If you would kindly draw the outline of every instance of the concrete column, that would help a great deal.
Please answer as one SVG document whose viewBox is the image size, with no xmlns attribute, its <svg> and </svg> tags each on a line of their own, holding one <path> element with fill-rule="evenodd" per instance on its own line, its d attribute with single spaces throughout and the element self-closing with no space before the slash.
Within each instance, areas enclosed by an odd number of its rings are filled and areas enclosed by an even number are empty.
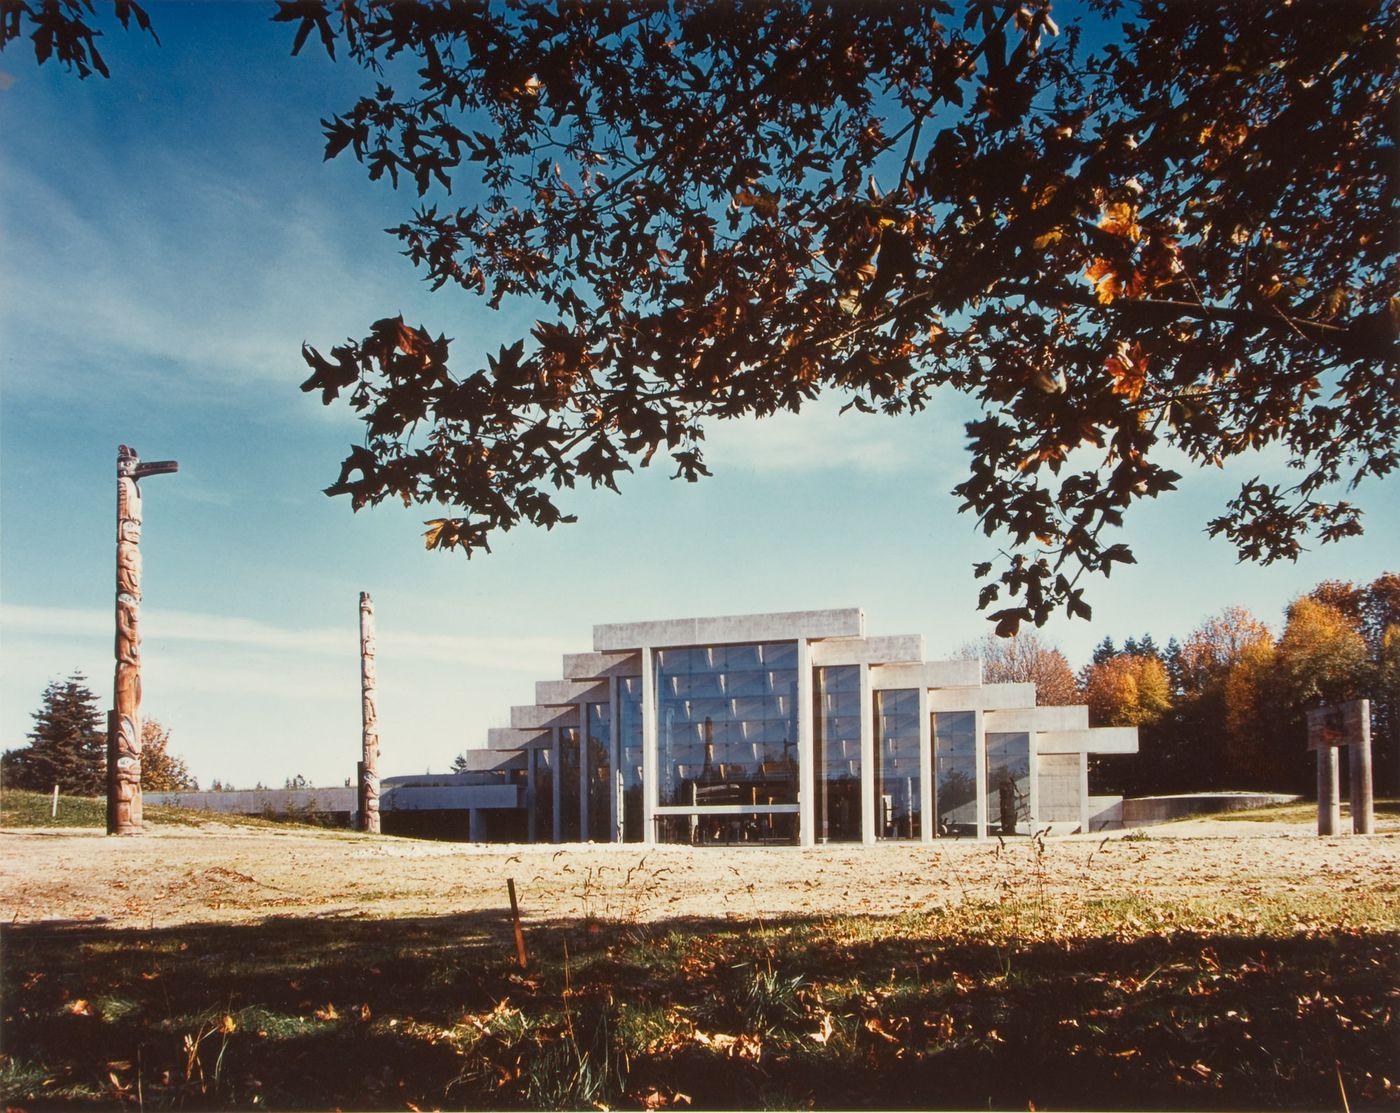
<svg viewBox="0 0 1400 1113">
<path fill-rule="evenodd" d="M 537 771 L 538 749 L 530 748 L 525 751 L 527 762 L 527 791 L 526 795 L 527 809 L 527 840 L 531 843 L 536 842 L 538 838 L 537 793 Z"/>
<path fill-rule="evenodd" d="M 1338 748 L 1334 746 L 1321 746 L 1316 750 L 1317 758 L 1318 834 L 1323 837 L 1338 834 L 1340 826 L 1339 761 Z"/>
<path fill-rule="evenodd" d="M 988 836 L 988 818 L 986 810 L 986 744 L 984 711 L 978 708 L 975 712 L 975 772 L 976 794 L 975 806 L 976 822 L 976 837 L 980 840 L 985 840 Z"/>
<path fill-rule="evenodd" d="M 797 704 L 797 744 L 798 756 L 797 797 L 799 805 L 799 841 L 802 846 L 812 846 L 815 842 L 815 793 L 809 789 L 804 789 L 804 785 L 811 785 L 814 766 L 813 682 L 810 644 L 806 638 L 799 638 L 797 642 L 798 652 L 796 696 Z"/>
<path fill-rule="evenodd" d="M 1038 732 L 1032 730 L 1028 732 L 1028 763 L 1030 783 L 1028 797 L 1029 818 L 1028 825 L 1030 834 L 1034 834 L 1039 826 L 1039 782 L 1038 759 Z"/>
<path fill-rule="evenodd" d="M 1349 746 L 1350 800 L 1353 834 L 1374 834 L 1374 809 L 1369 700 L 1362 700 L 1361 706 L 1359 739 Z"/>
<path fill-rule="evenodd" d="M 933 842 L 936 823 L 934 790 L 935 766 L 932 750 L 932 736 L 928 689 L 921 685 L 918 690 L 919 728 L 920 803 L 921 815 L 921 840 L 927 844 Z"/>
<path fill-rule="evenodd" d="M 875 733 L 874 714 L 874 697 L 869 665 L 863 662 L 860 667 L 860 703 L 861 803 L 862 841 L 865 845 L 874 845 L 876 841 Z"/>
<path fill-rule="evenodd" d="M 622 813 L 623 773 L 621 765 L 619 681 L 615 676 L 608 679 L 609 705 L 609 765 L 611 776 L 611 789 L 609 796 L 610 841 L 616 843 L 624 841 L 621 826 Z"/>
<path fill-rule="evenodd" d="M 579 752 L 579 781 L 576 787 L 579 794 L 580 842 L 587 842 L 589 838 L 589 795 L 588 791 L 589 777 L 589 745 L 587 703 L 582 701 L 576 704 L 579 724 L 578 738 Z"/>
<path fill-rule="evenodd" d="M 484 810 L 479 808 L 471 808 L 469 812 L 469 839 L 473 842 L 484 842 L 486 838 L 486 827 Z"/>
<path fill-rule="evenodd" d="M 641 689 L 643 784 L 643 822 L 642 841 L 644 845 L 655 845 L 657 841 L 655 818 L 658 794 L 657 699 L 653 650 L 648 645 L 640 648 L 641 666 Z"/>
<path fill-rule="evenodd" d="M 551 745 L 551 773 L 553 828 L 551 841 L 556 844 L 562 842 L 562 810 L 561 783 L 563 779 L 560 728 L 555 727 L 550 729 Z"/>
<path fill-rule="evenodd" d="M 1080 833 L 1089 834 L 1090 812 L 1088 778 L 1089 753 L 1085 752 L 1078 755 L 1079 786 Z"/>
</svg>

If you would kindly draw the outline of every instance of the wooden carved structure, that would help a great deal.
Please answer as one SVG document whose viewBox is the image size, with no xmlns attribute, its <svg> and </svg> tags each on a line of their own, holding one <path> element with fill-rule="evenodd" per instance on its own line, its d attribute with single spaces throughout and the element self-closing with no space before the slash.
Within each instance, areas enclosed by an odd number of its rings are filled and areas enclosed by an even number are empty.
<svg viewBox="0 0 1400 1113">
<path fill-rule="evenodd" d="M 374 615 L 372 600 L 368 592 L 360 592 L 360 642 L 362 709 L 362 759 L 358 766 L 359 778 L 359 827 L 363 832 L 380 833 L 378 757 L 379 759 L 379 739 L 377 725 Z"/>
<path fill-rule="evenodd" d="M 179 469 L 176 461 L 159 461 L 142 464 L 135 450 L 121 444 L 117 460 L 117 539 L 114 709 L 109 716 L 107 751 L 107 834 L 134 834 L 142 831 L 141 772 L 141 747 L 142 743 L 140 651 L 141 558 L 139 548 L 142 520 L 142 505 L 138 481 L 148 475 L 172 473 Z"/>
<path fill-rule="evenodd" d="M 1353 834 L 1374 834 L 1374 809 L 1369 700 L 1362 699 L 1309 711 L 1307 716 L 1309 733 L 1308 748 L 1316 752 L 1318 797 L 1318 835 L 1340 835 L 1339 749 L 1344 746 L 1348 748 L 1351 811 Z"/>
</svg>

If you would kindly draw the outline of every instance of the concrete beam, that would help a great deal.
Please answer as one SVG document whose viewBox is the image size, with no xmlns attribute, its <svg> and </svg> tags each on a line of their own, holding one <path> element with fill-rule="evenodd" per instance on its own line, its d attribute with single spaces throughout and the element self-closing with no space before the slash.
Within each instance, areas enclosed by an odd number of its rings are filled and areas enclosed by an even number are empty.
<svg viewBox="0 0 1400 1113">
<path fill-rule="evenodd" d="M 858 638 L 832 638 L 813 641 L 811 645 L 811 657 L 813 666 L 833 666 L 888 663 L 893 662 L 921 662 L 924 654 L 924 639 L 922 635 L 899 635 Z"/>
<path fill-rule="evenodd" d="M 519 808 L 524 804 L 524 786 L 512 784 L 491 785 L 402 785 L 386 788 L 381 795 L 381 809 L 388 811 L 414 811 Z"/>
<path fill-rule="evenodd" d="M 557 706 L 573 704 L 581 701 L 596 702 L 606 702 L 609 697 L 607 680 L 584 681 L 580 680 L 552 680 L 536 682 L 536 704 L 544 706 Z"/>
<path fill-rule="evenodd" d="M 1107 754 L 1125 754 L 1138 752 L 1138 732 L 1136 727 L 1103 727 L 1063 730 L 1041 731 L 1036 734 L 1037 753 L 1045 754 L 1088 753 Z"/>
<path fill-rule="evenodd" d="M 977 659 L 956 661 L 935 661 L 911 663 L 896 663 L 872 665 L 870 670 L 872 686 L 878 689 L 971 687 L 981 683 L 981 663 Z"/>
<path fill-rule="evenodd" d="M 558 727 L 579 727 L 579 714 L 577 705 L 548 705 L 544 706 L 536 705 L 518 705 L 511 708 L 511 728 L 536 729 Z"/>
<path fill-rule="evenodd" d="M 1035 707 L 1035 685 L 1027 683 L 981 685 L 973 687 L 953 687 L 934 689 L 929 692 L 930 711 L 1000 710 L 1027 709 Z"/>
<path fill-rule="evenodd" d="M 592 652 L 563 655 L 563 677 L 568 680 L 600 679 L 615 676 L 639 676 L 641 667 L 640 656 L 637 652 Z"/>
<path fill-rule="evenodd" d="M 542 739 L 548 739 L 552 733 L 547 729 L 503 728 L 489 728 L 487 734 L 487 744 L 490 749 L 501 750 L 511 750 L 524 748 Z"/>
<path fill-rule="evenodd" d="M 858 637 L 864 634 L 864 615 L 859 608 L 838 609 L 668 620 L 594 626 L 594 650 L 601 652 L 637 649 L 643 646 L 652 647 L 708 645 L 839 637 Z"/>
</svg>

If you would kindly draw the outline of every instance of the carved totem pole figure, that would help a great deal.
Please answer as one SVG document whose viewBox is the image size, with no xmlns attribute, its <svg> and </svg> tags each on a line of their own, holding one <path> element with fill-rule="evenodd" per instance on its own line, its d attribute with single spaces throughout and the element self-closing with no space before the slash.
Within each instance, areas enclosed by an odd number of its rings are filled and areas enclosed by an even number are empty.
<svg viewBox="0 0 1400 1113">
<path fill-rule="evenodd" d="M 377 725 L 375 653 L 375 636 L 373 606 L 369 592 L 360 592 L 360 630 L 362 709 L 362 739 L 363 753 L 359 768 L 360 781 L 359 792 L 360 829 L 365 832 L 380 833 L 378 760 L 379 756 L 379 739 Z"/>
<path fill-rule="evenodd" d="M 142 831 L 141 770 L 141 747 L 142 743 L 140 652 L 141 557 L 139 548 L 142 520 L 141 493 L 136 481 L 147 475 L 170 473 L 179 470 L 176 461 L 160 461 L 142 465 L 135 451 L 125 445 L 119 446 L 117 465 L 117 540 L 114 710 L 110 718 L 107 752 L 107 833 L 112 834 L 133 834 Z"/>
</svg>

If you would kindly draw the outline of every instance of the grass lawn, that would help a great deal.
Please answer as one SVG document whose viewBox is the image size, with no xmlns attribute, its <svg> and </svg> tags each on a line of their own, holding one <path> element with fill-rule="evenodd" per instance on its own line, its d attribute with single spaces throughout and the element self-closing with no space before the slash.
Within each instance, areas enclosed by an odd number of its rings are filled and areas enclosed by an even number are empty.
<svg viewBox="0 0 1400 1113">
<path fill-rule="evenodd" d="M 106 803 L 104 797 L 59 796 L 57 817 L 53 815 L 51 794 L 5 788 L 0 794 L 0 828 L 106 828 Z M 306 826 L 285 820 L 235 815 L 158 805 L 144 805 L 142 821 L 157 826 L 195 826 L 211 823 L 239 826 L 271 827 Z"/>
<path fill-rule="evenodd" d="M 1317 801 L 1300 802 L 1269 805 L 1257 808 L 1211 813 L 1204 818 L 1227 821 L 1244 821 L 1315 822 L 1317 815 Z M 1374 815 L 1377 832 L 1400 831 L 1400 799 L 1375 799 L 1374 804 Z M 1342 823 L 1341 831 L 1348 833 L 1351 829 L 1350 804 L 1344 800 L 1341 805 Z"/>
<path fill-rule="evenodd" d="M 517 970 L 510 926 L 497 911 L 400 920 L 352 915 L 271 916 L 259 922 L 138 929 L 69 922 L 0 926 L 0 1099 L 7 1109 L 68 1107 L 153 1109 L 708 1108 L 1400 1109 L 1396 1054 L 1400 919 L 1393 883 L 1330 888 L 1279 884 L 1247 896 L 1225 888 L 1175 900 L 1145 889 L 1102 898 L 1088 892 L 1054 896 L 1032 872 L 997 897 L 893 917 L 812 914 L 787 920 L 696 919 L 641 923 L 581 918 L 526 928 L 531 967 Z M 47 795 L 5 792 L 0 826 L 52 826 Z M 61 800 L 60 823 L 101 828 L 103 801 Z M 206 823 L 218 816 L 152 807 L 151 823 Z M 1211 818 L 1294 818 L 1289 807 Z M 1388 800 L 1377 815 L 1400 816 Z"/>
<path fill-rule="evenodd" d="M 1352 892 L 1332 899 L 1281 893 L 1244 908 L 1229 894 L 1188 906 L 1154 901 L 1149 894 L 1049 908 L 1030 887 L 1000 901 L 893 919 L 834 917 L 776 922 L 567 923 L 530 930 L 531 969 L 517 972 L 508 926 L 497 914 L 417 920 L 275 917 L 257 925 L 119 931 L 86 925 L 10 927 L 3 932 L 4 1057 L 0 1064 L 0 1095 L 9 1107 L 72 1105 L 143 1108 L 558 1108 L 686 1106 L 718 1108 L 1341 1108 L 1396 1107 L 1396 956 L 1400 951 L 1400 916 L 1385 894 Z"/>
</svg>

